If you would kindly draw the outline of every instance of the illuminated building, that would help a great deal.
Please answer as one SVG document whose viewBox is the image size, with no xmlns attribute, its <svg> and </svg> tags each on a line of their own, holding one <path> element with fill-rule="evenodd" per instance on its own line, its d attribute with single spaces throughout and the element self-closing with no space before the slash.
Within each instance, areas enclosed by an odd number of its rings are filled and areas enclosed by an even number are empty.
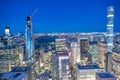
<svg viewBox="0 0 120 80">
<path fill-rule="evenodd" d="M 111 71 L 117 78 L 117 80 L 120 80 L 120 49 L 115 48 L 113 51 L 111 59 L 112 59 L 111 62 Z"/>
<path fill-rule="evenodd" d="M 79 61 L 83 64 L 87 64 L 92 62 L 92 55 L 88 52 L 88 48 L 89 44 L 88 38 L 83 38 L 85 37 L 81 38 L 80 39 L 80 54 L 81 56 L 80 57 L 81 61 Z"/>
<path fill-rule="evenodd" d="M 107 12 L 108 10 L 107 17 L 107 50 L 108 52 L 112 52 L 113 46 L 113 36 L 114 22 L 114 8 L 115 7 L 111 6 L 109 8 L 108 6 Z"/>
<path fill-rule="evenodd" d="M 88 47 L 89 43 L 88 45 L 88 39 L 86 38 L 80 38 L 80 48 L 82 49 L 80 49 L 82 53 L 80 54 L 85 54 L 83 53 L 88 51 Z M 83 55 L 80 56 L 83 58 Z"/>
<path fill-rule="evenodd" d="M 58 70 L 59 72 L 58 68 L 59 64 L 58 66 L 58 55 L 55 51 L 51 56 L 51 69 L 52 79 L 55 80 L 59 80 L 59 77 Z"/>
<path fill-rule="evenodd" d="M 52 54 L 53 53 L 49 51 L 48 53 L 44 53 L 44 69 L 46 70 L 50 70 L 50 59 Z"/>
<path fill-rule="evenodd" d="M 77 46 L 77 42 L 72 42 L 71 45 L 71 63 L 73 68 L 75 68 L 76 63 L 80 62 L 80 49 L 78 45 Z"/>
<path fill-rule="evenodd" d="M 101 38 L 98 42 L 98 59 L 99 65 L 101 68 L 105 68 L 105 54 L 107 49 L 107 45 L 105 41 L 102 41 Z"/>
<path fill-rule="evenodd" d="M 83 65 L 78 64 L 76 65 L 76 69 L 77 79 L 75 80 L 96 80 L 96 72 L 101 72 L 103 70 L 101 69 L 96 65 L 94 65 L 90 64 L 92 65 L 87 65 L 83 66 Z"/>
<path fill-rule="evenodd" d="M 22 47 L 15 46 L 17 47 L 10 46 L 12 47 L 6 47 L 0 48 L 0 72 L 5 72 L 9 71 L 16 66 L 21 66 L 22 65 L 23 55 L 24 51 L 20 48 Z"/>
<path fill-rule="evenodd" d="M 10 27 L 6 26 L 5 30 L 5 34 L 6 36 L 10 36 Z"/>
<path fill-rule="evenodd" d="M 6 26 L 5 31 L 5 37 L 7 42 L 7 46 L 11 46 L 11 42 L 12 40 L 10 38 L 10 27 L 8 26 Z"/>
<path fill-rule="evenodd" d="M 61 52 L 62 50 L 62 52 L 66 51 L 66 39 L 55 39 L 56 50 L 57 52 Z"/>
<path fill-rule="evenodd" d="M 59 77 L 58 70 L 58 65 L 59 67 L 58 62 L 58 56 L 56 52 L 54 52 L 51 56 L 51 67 L 52 79 L 55 80 L 59 80 L 59 78 L 58 75 Z"/>
<path fill-rule="evenodd" d="M 69 55 L 65 53 L 60 53 L 62 54 L 58 53 L 58 61 L 59 65 L 58 63 L 59 67 L 58 66 L 59 70 L 59 80 L 69 80 L 70 76 L 71 78 L 69 67 L 70 63 L 69 65 Z"/>
<path fill-rule="evenodd" d="M 92 63 L 96 63 L 98 60 L 98 46 L 96 42 L 89 42 L 89 48 L 88 52 L 92 55 Z"/>
<path fill-rule="evenodd" d="M 117 80 L 115 76 L 112 74 L 108 72 L 97 72 L 96 75 L 96 80 Z"/>
<path fill-rule="evenodd" d="M 25 57 L 25 61 L 26 61 L 30 62 L 28 61 L 33 62 L 33 47 L 34 49 L 33 45 L 34 47 L 33 42 L 33 32 L 31 20 L 31 16 L 27 16 L 26 28 L 25 35 L 25 44 L 26 50 Z"/>
</svg>

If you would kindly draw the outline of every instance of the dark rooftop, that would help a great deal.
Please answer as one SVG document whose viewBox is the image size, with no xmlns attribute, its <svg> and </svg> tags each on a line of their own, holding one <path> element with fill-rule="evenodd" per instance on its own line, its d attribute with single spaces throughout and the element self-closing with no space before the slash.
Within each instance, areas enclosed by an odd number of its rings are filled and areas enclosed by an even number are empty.
<svg viewBox="0 0 120 80">
<path fill-rule="evenodd" d="M 13 49 L 17 46 L 6 46 L 4 47 L 0 47 L 0 49 Z"/>
<path fill-rule="evenodd" d="M 89 44 L 92 45 L 99 43 L 96 41 L 90 41 Z"/>
<path fill-rule="evenodd" d="M 116 77 L 112 74 L 108 72 L 99 72 L 96 74 L 100 76 L 98 77 L 105 78 L 114 78 Z"/>
<path fill-rule="evenodd" d="M 29 67 L 24 67 L 20 66 L 22 67 L 16 67 L 10 72 L 25 72 L 29 69 L 31 68 Z"/>
<path fill-rule="evenodd" d="M 78 68 L 82 70 L 83 69 L 101 69 L 97 66 L 99 65 L 93 65 L 95 64 L 91 65 L 85 65 L 85 66 L 77 64 Z"/>
</svg>

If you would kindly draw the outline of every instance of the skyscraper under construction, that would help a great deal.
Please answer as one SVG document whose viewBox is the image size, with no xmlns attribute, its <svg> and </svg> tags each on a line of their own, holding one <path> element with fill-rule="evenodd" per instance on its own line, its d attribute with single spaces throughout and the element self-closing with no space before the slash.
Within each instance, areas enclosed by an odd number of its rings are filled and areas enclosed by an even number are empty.
<svg viewBox="0 0 120 80">
<path fill-rule="evenodd" d="M 31 20 L 31 16 L 27 16 L 26 28 L 25 35 L 26 48 L 25 59 L 27 61 L 31 61 L 29 62 L 33 61 L 32 54 L 33 56 L 33 38 L 32 40 L 33 32 Z"/>
</svg>

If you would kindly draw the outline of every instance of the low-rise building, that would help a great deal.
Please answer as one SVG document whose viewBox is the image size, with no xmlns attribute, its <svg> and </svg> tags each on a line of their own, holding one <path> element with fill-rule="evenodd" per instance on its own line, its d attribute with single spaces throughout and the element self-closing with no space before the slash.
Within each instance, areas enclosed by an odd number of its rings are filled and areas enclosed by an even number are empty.
<svg viewBox="0 0 120 80">
<path fill-rule="evenodd" d="M 115 76 L 109 72 L 97 72 L 96 75 L 96 80 L 117 80 Z"/>
<path fill-rule="evenodd" d="M 8 72 L 0 73 L 0 80 L 32 80 L 31 75 L 31 67 L 15 67 L 12 71 Z"/>
<path fill-rule="evenodd" d="M 85 66 L 78 64 L 76 64 L 76 69 L 77 79 L 75 80 L 96 80 L 96 72 L 100 72 L 104 69 L 100 69 L 97 65 L 91 65 L 93 64 L 89 65 L 85 65 Z"/>
</svg>

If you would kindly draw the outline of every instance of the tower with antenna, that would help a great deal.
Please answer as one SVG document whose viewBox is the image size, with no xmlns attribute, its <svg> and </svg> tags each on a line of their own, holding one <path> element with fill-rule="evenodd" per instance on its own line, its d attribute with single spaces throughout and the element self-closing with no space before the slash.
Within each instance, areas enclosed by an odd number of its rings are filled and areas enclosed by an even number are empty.
<svg viewBox="0 0 120 80">
<path fill-rule="evenodd" d="M 112 52 L 113 46 L 113 36 L 114 22 L 114 8 L 115 7 L 112 6 L 108 7 L 107 12 L 107 52 Z"/>
</svg>

